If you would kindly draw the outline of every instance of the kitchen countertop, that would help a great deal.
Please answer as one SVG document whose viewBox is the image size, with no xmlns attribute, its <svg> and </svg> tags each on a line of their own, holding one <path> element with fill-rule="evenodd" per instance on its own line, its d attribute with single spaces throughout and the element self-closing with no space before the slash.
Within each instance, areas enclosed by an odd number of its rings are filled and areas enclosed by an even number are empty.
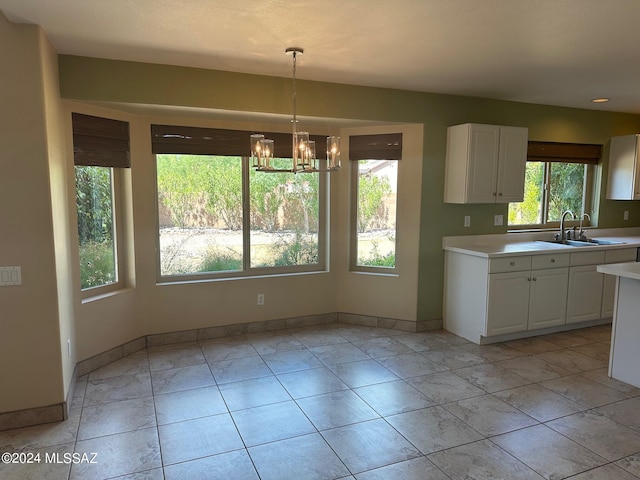
<svg viewBox="0 0 640 480">
<path fill-rule="evenodd" d="M 638 280 L 640 280 L 640 262 L 629 262 L 623 263 L 601 265 L 597 266 L 597 271 L 601 273 L 613 275 Z"/>
<path fill-rule="evenodd" d="M 533 255 L 565 252 L 567 253 L 640 247 L 640 236 L 635 230 L 631 236 L 617 231 L 609 233 L 605 231 L 596 235 L 589 235 L 589 238 L 614 242 L 622 242 L 610 245 L 592 245 L 578 246 L 548 243 L 543 240 L 550 240 L 554 237 L 552 232 L 525 234 L 483 235 L 464 237 L 443 237 L 443 250 L 486 258 L 516 256 L 524 254 Z"/>
</svg>

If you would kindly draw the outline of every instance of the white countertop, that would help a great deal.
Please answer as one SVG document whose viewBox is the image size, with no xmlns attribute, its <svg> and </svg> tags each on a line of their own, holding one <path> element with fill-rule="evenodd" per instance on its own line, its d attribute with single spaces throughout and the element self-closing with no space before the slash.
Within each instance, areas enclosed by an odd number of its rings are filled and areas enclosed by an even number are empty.
<svg viewBox="0 0 640 480">
<path fill-rule="evenodd" d="M 601 265 L 597 266 L 597 272 L 613 275 L 639 280 L 640 280 L 640 262 L 629 262 L 623 263 Z"/>
<path fill-rule="evenodd" d="M 553 239 L 553 232 L 545 232 L 525 234 L 520 233 L 497 235 L 484 235 L 464 237 L 443 237 L 443 250 L 487 258 L 507 256 L 547 254 L 554 252 L 577 252 L 640 247 L 640 237 L 636 229 L 630 229 L 632 234 L 613 229 L 609 231 L 605 230 L 589 232 L 588 238 L 592 238 L 614 242 L 622 242 L 611 245 L 594 245 L 576 246 L 550 243 L 543 241 Z"/>
</svg>

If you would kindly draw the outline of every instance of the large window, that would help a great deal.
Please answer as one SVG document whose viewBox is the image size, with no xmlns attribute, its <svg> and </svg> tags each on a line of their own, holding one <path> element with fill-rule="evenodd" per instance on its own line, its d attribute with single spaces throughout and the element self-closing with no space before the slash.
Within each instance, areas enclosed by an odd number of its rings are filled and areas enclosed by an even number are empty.
<svg viewBox="0 0 640 480">
<path fill-rule="evenodd" d="M 219 155 L 214 153 L 221 151 L 230 152 L 228 145 L 238 139 L 238 151 L 248 150 L 248 132 L 226 131 L 225 149 L 221 149 L 216 142 L 204 144 L 199 151 L 210 151 L 212 154 L 192 153 L 160 153 L 159 150 L 192 151 L 197 150 L 183 145 L 155 146 L 156 159 L 159 238 L 159 268 L 161 277 L 168 280 L 178 280 L 311 271 L 324 269 L 324 245 L 321 234 L 324 211 L 322 207 L 324 177 L 316 173 L 255 172 L 249 165 L 249 158 L 241 155 Z M 189 128 L 190 137 L 197 136 L 216 138 L 218 130 Z M 287 159 L 275 158 L 274 168 L 283 168 L 291 162 Z M 157 130 L 155 136 L 168 134 L 172 127 L 154 126 L 163 131 Z"/>
<path fill-rule="evenodd" d="M 373 135 L 351 136 L 349 156 L 351 161 L 352 194 L 351 199 L 351 223 L 352 227 L 351 244 L 351 270 L 379 272 L 394 272 L 396 265 L 396 224 L 398 168 L 402 150 L 402 136 L 398 134 L 387 134 L 385 135 Z"/>
<path fill-rule="evenodd" d="M 81 289 L 88 294 L 96 294 L 120 287 L 123 283 L 121 274 L 123 259 L 121 232 L 119 225 L 119 203 L 120 179 L 122 168 L 129 168 L 129 123 L 74 113 L 72 117 L 75 172 L 76 202 L 79 245 L 80 277 Z"/>
<path fill-rule="evenodd" d="M 593 173 L 600 152 L 599 145 L 551 144 L 539 142 L 530 142 L 528 159 L 526 167 L 524 201 L 509 204 L 508 220 L 509 226 L 516 226 L 520 228 L 532 227 L 557 226 L 564 211 L 570 210 L 579 218 L 591 210 Z M 589 218 L 585 217 L 583 224 L 589 225 Z"/>
</svg>

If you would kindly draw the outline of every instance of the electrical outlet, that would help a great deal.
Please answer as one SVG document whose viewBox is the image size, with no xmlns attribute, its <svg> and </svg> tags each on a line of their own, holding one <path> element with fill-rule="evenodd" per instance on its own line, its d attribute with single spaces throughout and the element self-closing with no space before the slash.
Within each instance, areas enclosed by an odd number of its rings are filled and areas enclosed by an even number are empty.
<svg viewBox="0 0 640 480">
<path fill-rule="evenodd" d="M 471 223 L 471 217 L 469 216 L 465 216 L 464 219 L 464 227 L 470 227 Z"/>
<path fill-rule="evenodd" d="M 626 220 L 630 219 L 629 218 L 629 211 L 624 211 L 623 219 Z"/>
<path fill-rule="evenodd" d="M 503 215 L 494 215 L 494 226 L 502 226 L 503 224 Z"/>
<path fill-rule="evenodd" d="M 22 285 L 22 281 L 21 266 L 10 266 L 8 267 L 0 267 L 0 286 Z"/>
<path fill-rule="evenodd" d="M 257 305 L 264 305 L 265 297 L 265 295 L 261 293 L 257 295 Z"/>
</svg>

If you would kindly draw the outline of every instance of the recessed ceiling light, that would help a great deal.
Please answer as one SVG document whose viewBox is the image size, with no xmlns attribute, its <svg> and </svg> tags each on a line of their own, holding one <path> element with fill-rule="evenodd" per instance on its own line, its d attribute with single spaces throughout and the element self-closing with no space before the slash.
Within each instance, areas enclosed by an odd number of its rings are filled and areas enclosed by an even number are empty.
<svg viewBox="0 0 640 480">
<path fill-rule="evenodd" d="M 593 104 L 594 103 L 605 103 L 609 101 L 609 99 L 607 98 L 601 97 L 603 98 L 595 98 L 591 100 Z"/>
</svg>

